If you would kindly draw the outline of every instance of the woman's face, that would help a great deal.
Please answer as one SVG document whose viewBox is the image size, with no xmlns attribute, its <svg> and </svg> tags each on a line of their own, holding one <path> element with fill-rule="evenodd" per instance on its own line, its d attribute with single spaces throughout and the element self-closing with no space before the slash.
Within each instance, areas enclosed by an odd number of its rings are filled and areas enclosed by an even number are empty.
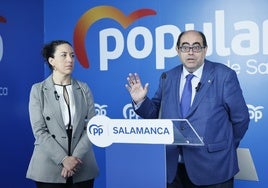
<svg viewBox="0 0 268 188">
<path fill-rule="evenodd" d="M 73 49 L 69 44 L 62 44 L 57 46 L 54 54 L 54 58 L 50 57 L 49 59 L 49 63 L 52 65 L 54 74 L 56 72 L 63 75 L 70 75 L 72 72 L 74 68 L 75 57 Z"/>
</svg>

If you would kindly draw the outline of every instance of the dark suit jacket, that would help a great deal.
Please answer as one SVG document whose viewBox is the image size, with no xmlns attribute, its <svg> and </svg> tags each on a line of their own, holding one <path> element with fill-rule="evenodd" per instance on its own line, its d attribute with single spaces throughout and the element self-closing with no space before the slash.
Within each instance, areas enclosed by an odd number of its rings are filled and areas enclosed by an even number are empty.
<svg viewBox="0 0 268 188">
<path fill-rule="evenodd" d="M 201 86 L 196 94 L 191 107 L 186 117 L 200 136 L 202 137 L 205 144 L 204 146 L 182 146 L 184 161 L 188 175 L 192 182 L 197 185 L 209 185 L 226 181 L 231 178 L 239 171 L 236 150 L 248 127 L 249 123 L 249 114 L 235 71 L 222 64 L 212 62 L 205 60 L 201 81 Z M 142 105 L 135 112 L 143 118 L 158 118 L 161 105 L 161 118 L 166 119 L 177 119 L 182 118 L 180 107 L 180 98 L 179 93 L 181 72 L 182 73 L 183 67 L 180 65 L 166 72 L 166 76 L 160 79 L 159 87 L 152 99 L 146 98 Z M 170 145 L 166 146 L 167 172 L 167 180 L 169 183 L 173 181 L 176 173 L 178 160 L 179 150 L 178 146 Z M 182 129 L 181 132 L 186 132 L 188 129 Z"/>
</svg>

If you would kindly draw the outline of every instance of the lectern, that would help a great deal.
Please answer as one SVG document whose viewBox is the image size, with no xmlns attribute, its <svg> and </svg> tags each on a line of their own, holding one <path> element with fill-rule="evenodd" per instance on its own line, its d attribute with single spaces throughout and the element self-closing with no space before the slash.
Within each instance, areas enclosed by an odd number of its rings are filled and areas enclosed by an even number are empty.
<svg viewBox="0 0 268 188">
<path fill-rule="evenodd" d="M 102 173 L 106 173 L 106 188 L 166 188 L 166 166 L 165 145 L 170 144 L 183 145 L 200 146 L 204 145 L 202 138 L 198 134 L 187 119 L 141 119 L 137 120 L 121 119 L 110 119 L 105 116 L 95 116 L 88 122 L 87 129 L 88 136 L 92 143 L 101 147 L 106 147 L 106 172 L 100 172 Z"/>
</svg>

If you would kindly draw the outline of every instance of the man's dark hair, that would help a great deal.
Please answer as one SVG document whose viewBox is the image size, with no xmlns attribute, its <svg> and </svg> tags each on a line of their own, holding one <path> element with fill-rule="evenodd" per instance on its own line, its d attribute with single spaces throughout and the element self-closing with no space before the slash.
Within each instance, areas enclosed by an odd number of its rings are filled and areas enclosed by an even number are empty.
<svg viewBox="0 0 268 188">
<path fill-rule="evenodd" d="M 207 43 L 205 35 L 202 33 L 204 32 L 198 31 L 195 32 L 199 33 L 203 41 L 203 47 L 207 47 Z M 178 38 L 177 42 L 177 46 L 179 49 L 181 37 L 188 31 L 184 31 L 182 32 L 181 32 Z"/>
</svg>

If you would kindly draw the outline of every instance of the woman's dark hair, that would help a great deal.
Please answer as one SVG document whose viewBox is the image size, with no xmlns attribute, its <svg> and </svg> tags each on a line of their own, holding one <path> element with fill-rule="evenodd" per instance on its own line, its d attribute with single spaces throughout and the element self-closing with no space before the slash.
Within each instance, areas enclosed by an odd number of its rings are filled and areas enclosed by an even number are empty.
<svg viewBox="0 0 268 188">
<path fill-rule="evenodd" d="M 207 43 L 205 35 L 200 31 L 195 31 L 198 33 L 199 33 L 203 41 L 203 47 L 207 47 Z M 188 31 L 183 31 L 185 32 L 181 32 L 178 38 L 177 43 L 177 47 L 179 48 L 181 37 Z"/>
<path fill-rule="evenodd" d="M 50 42 L 46 44 L 45 44 L 42 50 L 42 52 L 41 52 L 45 62 L 47 62 L 49 67 L 52 71 L 53 67 L 52 66 L 48 61 L 48 60 L 50 57 L 54 58 L 54 54 L 56 50 L 56 47 L 62 44 L 70 44 L 68 45 L 72 46 L 68 41 L 62 40 L 55 40 Z"/>
</svg>

